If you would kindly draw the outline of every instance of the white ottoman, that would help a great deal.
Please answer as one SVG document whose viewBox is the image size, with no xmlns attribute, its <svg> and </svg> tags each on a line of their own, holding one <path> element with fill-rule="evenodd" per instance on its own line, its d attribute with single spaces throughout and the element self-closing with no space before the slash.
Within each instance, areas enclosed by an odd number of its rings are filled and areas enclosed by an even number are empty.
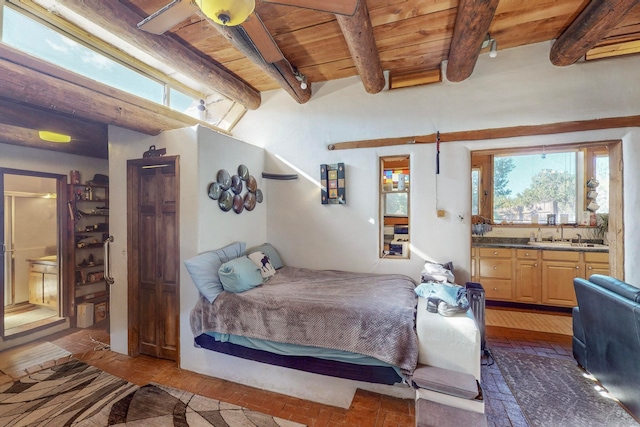
<svg viewBox="0 0 640 427">
<path fill-rule="evenodd" d="M 418 338 L 419 350 L 418 363 L 471 374 L 480 382 L 481 376 L 481 336 L 472 314 L 471 310 L 447 318 L 437 313 L 431 313 L 426 310 L 427 302 L 425 298 L 420 297 L 418 302 L 416 328 Z"/>
</svg>

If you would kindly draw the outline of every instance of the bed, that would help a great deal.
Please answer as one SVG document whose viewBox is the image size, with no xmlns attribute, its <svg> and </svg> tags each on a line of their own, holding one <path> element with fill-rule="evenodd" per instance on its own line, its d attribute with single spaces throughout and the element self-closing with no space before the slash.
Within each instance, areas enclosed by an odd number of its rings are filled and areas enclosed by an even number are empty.
<svg viewBox="0 0 640 427">
<path fill-rule="evenodd" d="M 314 270 L 283 266 L 275 248 L 267 244 L 245 251 L 243 243 L 238 243 L 201 255 L 185 263 L 201 294 L 191 314 L 190 320 L 196 346 L 250 360 L 336 377 L 389 385 L 403 382 L 410 377 L 418 361 L 418 340 L 416 332 L 416 309 L 418 298 L 414 291 L 416 284 L 410 277 L 402 275 L 358 273 L 329 270 Z M 267 255 L 277 272 L 265 282 L 240 292 L 228 291 L 219 284 L 220 267 L 255 252 Z"/>
</svg>

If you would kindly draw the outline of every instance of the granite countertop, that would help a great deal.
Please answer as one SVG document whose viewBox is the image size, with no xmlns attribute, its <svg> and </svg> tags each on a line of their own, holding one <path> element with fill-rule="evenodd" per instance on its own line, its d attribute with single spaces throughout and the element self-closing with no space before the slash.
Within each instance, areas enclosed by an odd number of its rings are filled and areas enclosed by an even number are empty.
<svg viewBox="0 0 640 427">
<path fill-rule="evenodd" d="M 579 247 L 575 242 L 573 245 L 568 242 L 553 242 L 549 241 L 537 242 L 529 244 L 529 238 L 508 238 L 486 237 L 472 237 L 472 247 L 482 247 L 511 248 L 536 250 L 568 251 L 609 252 L 608 246 L 603 245 L 601 241 L 583 240 Z"/>
</svg>

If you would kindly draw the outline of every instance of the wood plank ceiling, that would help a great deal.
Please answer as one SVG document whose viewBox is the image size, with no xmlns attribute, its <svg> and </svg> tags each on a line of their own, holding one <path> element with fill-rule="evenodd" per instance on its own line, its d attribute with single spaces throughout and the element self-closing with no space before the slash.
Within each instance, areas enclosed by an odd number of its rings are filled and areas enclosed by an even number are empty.
<svg viewBox="0 0 640 427">
<path fill-rule="evenodd" d="M 473 68 L 481 40 L 487 32 L 497 40 L 498 50 L 557 39 L 589 4 L 590 0 L 484 0 L 480 1 L 432 0 L 367 0 L 366 4 L 373 29 L 378 56 L 383 70 L 388 70 L 392 76 L 428 71 L 437 68 L 471 38 L 474 42 L 460 52 L 465 66 Z M 291 6 L 256 1 L 256 10 L 286 59 L 312 82 L 320 82 L 359 75 L 335 15 Z M 189 19 L 173 28 L 170 35 L 190 49 L 194 49 L 229 71 L 259 91 L 278 89 L 280 85 L 229 43 L 211 24 L 196 14 Z M 593 1 L 588 13 L 597 19 L 587 21 L 586 30 L 605 29 L 605 34 L 586 41 L 597 46 L 640 40 L 640 6 L 636 0 Z M 167 4 L 168 0 L 119 0 L 144 18 Z M 566 36 L 573 44 L 577 43 L 576 35 L 583 39 L 585 34 L 575 32 Z M 610 17 L 610 11 L 618 11 L 618 16 Z M 454 30 L 458 35 L 453 46 Z M 456 28 L 456 19 L 461 24 Z"/>
<path fill-rule="evenodd" d="M 393 79 L 407 75 L 419 82 L 421 74 L 430 75 L 448 60 L 447 77 L 450 81 L 461 81 L 471 76 L 485 36 L 489 33 L 496 41 L 499 50 L 558 39 L 551 49 L 549 60 L 559 66 L 570 65 L 582 57 L 599 58 L 640 51 L 640 0 L 360 0 L 356 14 L 349 17 L 257 0 L 255 10 L 283 55 L 284 61 L 267 62 L 252 46 L 251 41 L 239 27 L 221 27 L 196 13 L 161 36 L 151 35 L 134 27 L 136 23 L 166 5 L 171 0 L 55 0 L 60 4 L 115 32 L 126 33 L 125 37 L 158 58 L 179 63 L 204 85 L 223 93 L 251 109 L 259 108 L 260 92 L 282 88 L 298 103 L 313 102 L 312 84 L 357 75 L 363 80 L 363 90 L 372 93 L 380 92 L 380 70 L 387 70 Z M 306 76 L 310 88 L 301 90 L 295 71 Z M 368 42 L 365 34 L 369 26 L 373 37 Z M 13 98 L 0 89 L 0 97 Z M 82 119 L 82 113 L 74 112 L 75 117 Z"/>
</svg>

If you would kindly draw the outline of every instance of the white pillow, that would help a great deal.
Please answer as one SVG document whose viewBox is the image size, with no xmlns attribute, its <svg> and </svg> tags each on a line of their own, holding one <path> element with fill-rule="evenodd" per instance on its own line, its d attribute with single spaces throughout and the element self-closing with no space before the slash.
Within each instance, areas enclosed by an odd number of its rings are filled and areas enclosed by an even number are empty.
<svg viewBox="0 0 640 427">
<path fill-rule="evenodd" d="M 259 269 L 261 275 L 264 281 L 269 280 L 268 279 L 276 274 L 276 270 L 272 264 L 268 256 L 263 252 L 258 251 L 252 253 L 247 256 Z"/>
</svg>

